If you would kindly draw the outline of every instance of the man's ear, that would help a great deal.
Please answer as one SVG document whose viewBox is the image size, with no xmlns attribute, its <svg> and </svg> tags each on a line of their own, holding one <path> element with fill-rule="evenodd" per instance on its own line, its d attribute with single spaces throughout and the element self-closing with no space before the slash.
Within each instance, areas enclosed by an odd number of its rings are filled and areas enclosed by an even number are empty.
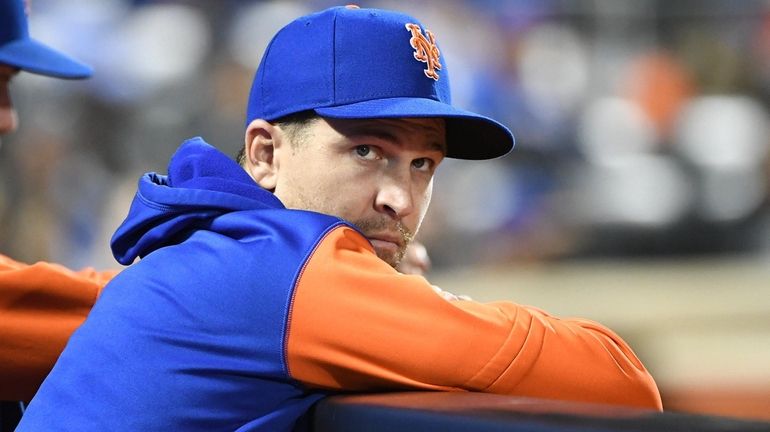
<svg viewBox="0 0 770 432">
<path fill-rule="evenodd" d="M 243 166 L 247 173 L 263 188 L 272 191 L 275 189 L 277 182 L 277 174 L 279 166 L 276 156 L 276 146 L 280 141 L 281 131 L 274 125 L 262 119 L 255 119 L 248 125 L 245 135 L 244 161 Z"/>
</svg>

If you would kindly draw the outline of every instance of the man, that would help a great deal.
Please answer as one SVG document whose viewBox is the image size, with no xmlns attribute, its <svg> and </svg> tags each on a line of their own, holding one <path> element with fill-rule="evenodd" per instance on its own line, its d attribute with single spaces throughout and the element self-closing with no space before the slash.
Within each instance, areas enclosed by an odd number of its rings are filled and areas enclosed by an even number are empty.
<svg viewBox="0 0 770 432">
<path fill-rule="evenodd" d="M 24 0 L 0 0 L 0 133 L 6 133 L 14 131 L 17 126 L 16 114 L 11 101 L 9 91 L 9 84 L 12 77 L 22 70 L 37 74 L 68 79 L 80 79 L 90 77 L 92 72 L 90 67 L 71 58 L 29 37 Z"/>
<path fill-rule="evenodd" d="M 278 32 L 267 49 L 254 79 L 248 106 L 244 148 L 236 163 L 198 137 L 185 142 L 171 159 L 167 175 L 149 173 L 142 177 L 129 214 L 112 239 L 113 254 L 124 265 L 142 259 L 119 274 L 105 289 L 85 323 L 77 330 L 23 417 L 18 431 L 46 430 L 54 425 L 60 430 L 290 430 L 303 427 L 303 416 L 318 399 L 339 391 L 382 391 L 411 389 L 484 392 L 625 405 L 661 409 L 660 396 L 653 380 L 627 345 L 615 333 L 591 321 L 557 319 L 537 309 L 508 302 L 485 304 L 443 295 L 421 276 L 403 275 L 394 269 L 418 229 L 430 201 L 434 173 L 443 158 L 484 159 L 505 155 L 513 146 L 512 134 L 498 122 L 451 106 L 446 64 L 432 34 L 414 18 L 400 13 L 348 6 L 333 8 L 297 19 Z"/>
<path fill-rule="evenodd" d="M 117 272 L 111 271 L 100 273 L 90 269 L 74 272 L 59 265 L 41 262 L 31 265 L 23 264 L 0 254 L 0 348 L 0 400 L 29 400 L 52 367 L 70 335 L 85 318 L 102 287 Z M 12 132 L 17 128 L 17 117 L 9 93 L 10 80 L 21 70 L 42 75 L 68 79 L 81 79 L 91 76 L 91 68 L 29 37 L 25 5 L 22 0 L 0 0 L 0 134 Z"/>
</svg>

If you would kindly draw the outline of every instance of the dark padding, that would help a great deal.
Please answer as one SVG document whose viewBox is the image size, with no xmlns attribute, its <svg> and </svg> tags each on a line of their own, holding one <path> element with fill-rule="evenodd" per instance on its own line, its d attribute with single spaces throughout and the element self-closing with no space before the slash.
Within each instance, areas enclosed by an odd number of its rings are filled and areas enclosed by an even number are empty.
<svg viewBox="0 0 770 432">
<path fill-rule="evenodd" d="M 641 432 L 678 431 L 719 432 L 770 431 L 770 423 L 722 417 L 642 410 L 612 406 L 532 399 L 477 393 L 457 393 L 413 392 L 382 394 L 333 396 L 323 400 L 314 407 L 312 422 L 314 432 L 348 432 L 359 431 L 376 432 L 393 431 L 406 432 L 439 431 L 448 432 L 461 431 L 490 432 L 503 431 L 512 432 L 637 431 Z"/>
</svg>

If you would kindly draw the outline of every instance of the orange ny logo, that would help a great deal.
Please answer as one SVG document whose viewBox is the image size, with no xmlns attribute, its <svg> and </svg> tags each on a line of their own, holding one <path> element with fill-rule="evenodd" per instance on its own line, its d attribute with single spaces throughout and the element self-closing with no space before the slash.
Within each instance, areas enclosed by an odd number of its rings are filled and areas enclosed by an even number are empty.
<svg viewBox="0 0 770 432">
<path fill-rule="evenodd" d="M 423 34 L 419 25 L 408 22 L 405 26 L 407 30 L 411 32 L 410 45 L 415 49 L 414 56 L 415 59 L 426 64 L 425 75 L 430 78 L 437 81 L 439 77 L 437 70 L 441 70 L 442 66 L 439 60 L 440 53 L 438 48 L 435 43 L 435 38 L 432 32 L 426 29 L 427 39 Z"/>
</svg>

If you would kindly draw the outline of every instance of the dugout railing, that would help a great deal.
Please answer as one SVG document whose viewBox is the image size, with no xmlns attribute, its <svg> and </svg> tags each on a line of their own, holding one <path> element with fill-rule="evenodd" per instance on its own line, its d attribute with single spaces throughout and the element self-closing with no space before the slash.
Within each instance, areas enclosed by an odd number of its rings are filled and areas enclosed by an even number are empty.
<svg viewBox="0 0 770 432">
<path fill-rule="evenodd" d="M 475 393 L 411 392 L 399 393 L 333 396 L 321 401 L 315 406 L 310 419 L 312 432 L 382 432 L 386 431 L 411 432 L 437 431 L 446 432 L 495 432 L 499 431 L 514 432 L 594 432 L 627 431 L 649 432 L 668 431 L 729 432 L 770 431 L 770 423 L 762 421 L 672 412 L 660 412 L 602 405 L 563 402 Z"/>
</svg>

